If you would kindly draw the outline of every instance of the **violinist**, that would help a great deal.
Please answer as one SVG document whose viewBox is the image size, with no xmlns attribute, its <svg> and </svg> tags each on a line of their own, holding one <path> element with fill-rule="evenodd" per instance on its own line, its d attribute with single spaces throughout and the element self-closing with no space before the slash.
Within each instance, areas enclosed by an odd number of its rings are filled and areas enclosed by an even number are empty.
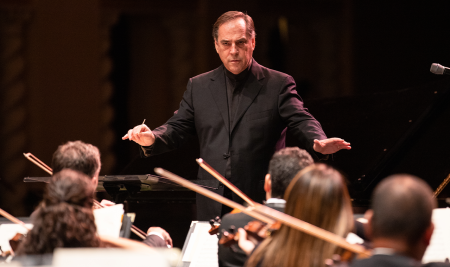
<svg viewBox="0 0 450 267">
<path fill-rule="evenodd" d="M 98 148 L 96 146 L 79 141 L 75 141 L 73 142 L 68 142 L 62 145 L 60 145 L 54 153 L 52 159 L 52 165 L 53 173 L 55 174 L 64 169 L 69 169 L 81 172 L 88 176 L 92 182 L 92 183 L 96 188 L 98 184 L 98 179 L 101 167 L 100 153 Z M 107 200 L 102 200 L 101 204 L 105 206 L 112 206 L 115 204 Z"/>
<path fill-rule="evenodd" d="M 284 212 L 285 202 L 283 198 L 286 188 L 297 173 L 304 168 L 314 163 L 313 159 L 307 151 L 296 147 L 291 148 L 285 148 L 278 151 L 273 155 L 269 163 L 268 173 L 265 177 L 264 189 L 266 193 L 266 200 L 265 204 L 270 207 Z M 248 256 L 236 245 L 232 247 L 226 247 L 220 244 L 219 245 L 218 252 L 219 266 L 243 266 Z M 219 229 L 219 239 L 224 231 L 228 231 L 232 226 L 236 229 L 243 227 L 249 222 L 254 220 L 254 218 L 243 213 L 231 213 L 225 215 L 222 219 L 220 228 Z"/>
<path fill-rule="evenodd" d="M 343 237 L 347 236 L 353 226 L 352 210 L 349 195 L 342 175 L 336 170 L 323 164 L 316 164 L 305 168 L 296 175 L 287 188 L 284 198 L 286 202 L 285 213 Z M 271 236 L 266 238 L 253 252 L 245 265 L 250 267 L 259 266 L 263 267 L 272 266 L 288 267 L 292 266 L 313 267 L 323 267 L 326 259 L 330 259 L 336 251 L 337 246 L 328 242 L 282 224 L 280 229 Z M 243 229 L 239 229 L 240 238 L 239 245 L 244 251 L 251 253 L 255 245 L 246 239 L 246 233 Z"/>
<path fill-rule="evenodd" d="M 145 249 L 151 251 L 149 247 L 140 242 L 119 238 L 104 236 L 98 236 L 94 217 L 92 209 L 95 192 L 95 187 L 84 174 L 68 169 L 63 169 L 52 177 L 47 186 L 44 198 L 34 217 L 33 227 L 19 246 L 16 252 L 17 256 L 39 255 L 52 254 L 55 248 L 75 248 L 82 247 L 86 248 L 105 247 L 115 247 L 131 249 Z"/>
<path fill-rule="evenodd" d="M 99 149 L 94 145 L 85 143 L 81 141 L 71 141 L 59 146 L 53 155 L 52 164 L 53 173 L 55 174 L 64 169 L 69 169 L 77 171 L 87 175 L 88 179 L 94 186 L 95 189 L 98 184 L 98 179 L 101 167 L 101 162 Z M 147 233 L 146 239 L 142 242 L 151 247 L 165 247 L 172 246 L 172 240 L 169 234 L 163 229 L 159 227 L 150 227 Z M 104 199 L 100 202 L 104 206 L 111 206 L 116 205 L 112 202 Z M 32 221 L 36 212 L 31 215 Z"/>
<path fill-rule="evenodd" d="M 437 202 L 429 185 L 419 178 L 409 175 L 393 175 L 383 180 L 376 188 L 373 194 L 372 203 L 372 209 L 367 211 L 366 216 L 368 220 L 367 234 L 371 236 L 374 249 L 372 258 L 357 260 L 352 263 L 351 267 L 393 266 L 391 267 L 422 266 L 421 261 L 425 251 L 430 242 L 434 227 L 431 218 L 433 209 L 437 207 Z M 450 266 L 448 263 L 429 263 L 423 266 Z"/>
<path fill-rule="evenodd" d="M 51 254 L 55 248 L 66 247 L 100 247 L 101 242 L 98 236 L 92 209 L 95 191 L 95 187 L 84 174 L 66 169 L 52 176 L 40 207 L 36 212 L 34 216 L 33 227 L 19 247 L 16 255 L 32 255 Z"/>
</svg>

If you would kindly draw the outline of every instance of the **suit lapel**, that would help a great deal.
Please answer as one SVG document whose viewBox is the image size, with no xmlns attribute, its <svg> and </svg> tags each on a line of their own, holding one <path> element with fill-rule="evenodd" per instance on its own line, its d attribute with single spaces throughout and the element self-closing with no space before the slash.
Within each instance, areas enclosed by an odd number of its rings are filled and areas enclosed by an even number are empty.
<svg viewBox="0 0 450 267">
<path fill-rule="evenodd" d="M 211 83 L 209 87 L 213 97 L 219 110 L 223 120 L 224 125 L 226 128 L 227 132 L 229 132 L 228 108 L 226 91 L 226 87 L 224 73 L 223 65 L 216 69 L 215 69 L 210 82 Z"/>
<path fill-rule="evenodd" d="M 253 61 L 251 71 L 249 75 L 248 79 L 244 86 L 238 107 L 233 124 L 231 128 L 231 134 L 235 127 L 252 103 L 262 87 L 263 84 L 261 80 L 264 78 L 261 67 L 254 59 Z"/>
</svg>

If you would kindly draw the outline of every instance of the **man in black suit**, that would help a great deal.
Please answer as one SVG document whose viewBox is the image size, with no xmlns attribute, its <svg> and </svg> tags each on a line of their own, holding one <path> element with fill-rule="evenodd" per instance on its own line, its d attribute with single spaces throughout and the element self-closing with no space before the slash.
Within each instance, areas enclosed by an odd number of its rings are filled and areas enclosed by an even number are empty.
<svg viewBox="0 0 450 267">
<path fill-rule="evenodd" d="M 264 189 L 266 193 L 266 200 L 265 204 L 270 207 L 283 212 L 286 202 L 283 198 L 286 188 L 298 172 L 304 168 L 314 163 L 312 157 L 304 150 L 297 147 L 285 148 L 275 153 L 270 161 L 268 173 L 265 177 Z M 234 267 L 243 266 L 247 258 L 245 252 L 241 250 L 237 244 L 227 247 L 219 244 L 218 252 L 219 266 L 228 267 Z M 232 228 L 236 230 L 245 226 L 251 221 L 256 219 L 243 213 L 230 214 L 223 216 L 219 230 L 219 240 L 224 231 L 228 231 Z"/>
<path fill-rule="evenodd" d="M 255 46 L 255 32 L 252 18 L 242 12 L 230 11 L 220 16 L 212 28 L 216 51 L 224 64 L 216 69 L 190 79 L 177 113 L 163 125 L 151 131 L 146 125 L 139 125 L 130 130 L 123 138 L 135 141 L 141 146 L 145 156 L 152 156 L 175 149 L 190 136 L 197 135 L 200 143 L 200 154 L 203 159 L 255 201 L 262 202 L 264 195 L 262 178 L 266 174 L 269 161 L 274 152 L 285 146 L 285 138 L 286 128 L 303 143 L 304 147 L 315 157 L 331 154 L 343 149 L 350 149 L 350 144 L 339 138 L 327 138 L 320 125 L 303 105 L 302 101 L 296 90 L 295 82 L 291 76 L 269 69 L 258 64 L 252 57 Z M 226 213 L 226 209 L 222 209 L 222 205 L 201 195 L 197 195 L 197 220 L 207 220 Z M 239 202 L 243 201 L 239 197 L 227 189 L 205 171 L 200 168 L 197 183 L 215 188 L 215 192 Z"/>
<path fill-rule="evenodd" d="M 431 219 L 433 210 L 437 204 L 430 187 L 423 181 L 416 177 L 408 175 L 393 175 L 383 180 L 377 187 L 374 192 L 372 200 L 372 209 L 365 214 L 368 220 L 367 233 L 371 238 L 374 249 L 373 256 L 367 259 L 354 261 L 351 265 L 353 267 L 390 266 L 394 267 L 413 266 L 421 266 L 421 261 L 425 251 L 430 241 L 434 227 Z M 431 263 L 426 266 L 450 266 L 450 265 L 442 263 Z"/>
</svg>

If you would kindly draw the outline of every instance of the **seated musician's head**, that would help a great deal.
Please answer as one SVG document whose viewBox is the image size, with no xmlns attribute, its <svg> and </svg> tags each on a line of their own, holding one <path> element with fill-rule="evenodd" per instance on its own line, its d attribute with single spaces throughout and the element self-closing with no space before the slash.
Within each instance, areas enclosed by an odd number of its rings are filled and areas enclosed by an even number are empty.
<svg viewBox="0 0 450 267">
<path fill-rule="evenodd" d="M 101 166 L 100 155 L 98 148 L 90 144 L 87 144 L 81 141 L 75 141 L 73 142 L 68 142 L 62 145 L 60 145 L 53 155 L 52 162 L 53 173 L 55 174 L 64 169 L 70 169 L 81 172 L 91 178 L 95 186 L 98 184 L 98 178 Z"/>
<path fill-rule="evenodd" d="M 265 178 L 264 190 L 266 191 L 266 198 L 283 198 L 287 187 L 297 173 L 306 167 L 312 165 L 314 162 L 309 153 L 305 150 L 295 147 L 287 147 L 276 152 L 272 157 L 269 163 L 268 173 Z"/>
<path fill-rule="evenodd" d="M 372 239 L 374 247 L 381 247 L 394 249 L 396 253 L 411 257 L 421 261 L 426 248 L 429 244 L 434 227 L 431 218 L 433 209 L 437 206 L 436 200 L 433 196 L 433 192 L 428 184 L 419 178 L 409 175 L 402 174 L 400 175 L 393 175 L 383 180 L 376 188 L 373 194 L 372 203 L 372 209 L 365 214 L 368 219 L 368 234 Z"/>
<path fill-rule="evenodd" d="M 342 175 L 336 170 L 324 164 L 314 164 L 304 169 L 297 174 L 287 188 L 284 198 L 287 202 L 286 204 L 285 213 L 295 217 L 343 237 L 349 233 L 353 225 L 353 215 L 348 191 Z M 248 266 L 255 266 L 261 261 L 263 266 L 323 266 L 325 260 L 331 258 L 336 250 L 336 246 L 323 240 L 304 233 L 287 226 L 283 225 L 272 237 L 266 239 L 253 253 L 248 262 Z"/>
<path fill-rule="evenodd" d="M 41 207 L 36 213 L 32 230 L 27 235 L 27 236 L 20 246 L 17 253 L 21 255 L 43 254 L 52 253 L 55 248 L 62 247 L 97 247 L 101 244 L 96 234 L 97 232 L 92 207 L 95 192 L 95 188 L 86 175 L 79 172 L 68 169 L 64 169 L 53 176 L 48 184 Z"/>
</svg>

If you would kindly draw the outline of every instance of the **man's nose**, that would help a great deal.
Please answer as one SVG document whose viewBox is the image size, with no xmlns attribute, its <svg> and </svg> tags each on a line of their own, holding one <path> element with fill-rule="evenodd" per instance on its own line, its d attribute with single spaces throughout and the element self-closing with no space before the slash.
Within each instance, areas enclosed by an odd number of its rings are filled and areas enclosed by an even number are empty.
<svg viewBox="0 0 450 267">
<path fill-rule="evenodd" d="M 231 51 L 229 51 L 233 54 L 238 54 L 239 52 L 238 47 L 234 44 L 232 44 L 231 49 Z"/>
</svg>

